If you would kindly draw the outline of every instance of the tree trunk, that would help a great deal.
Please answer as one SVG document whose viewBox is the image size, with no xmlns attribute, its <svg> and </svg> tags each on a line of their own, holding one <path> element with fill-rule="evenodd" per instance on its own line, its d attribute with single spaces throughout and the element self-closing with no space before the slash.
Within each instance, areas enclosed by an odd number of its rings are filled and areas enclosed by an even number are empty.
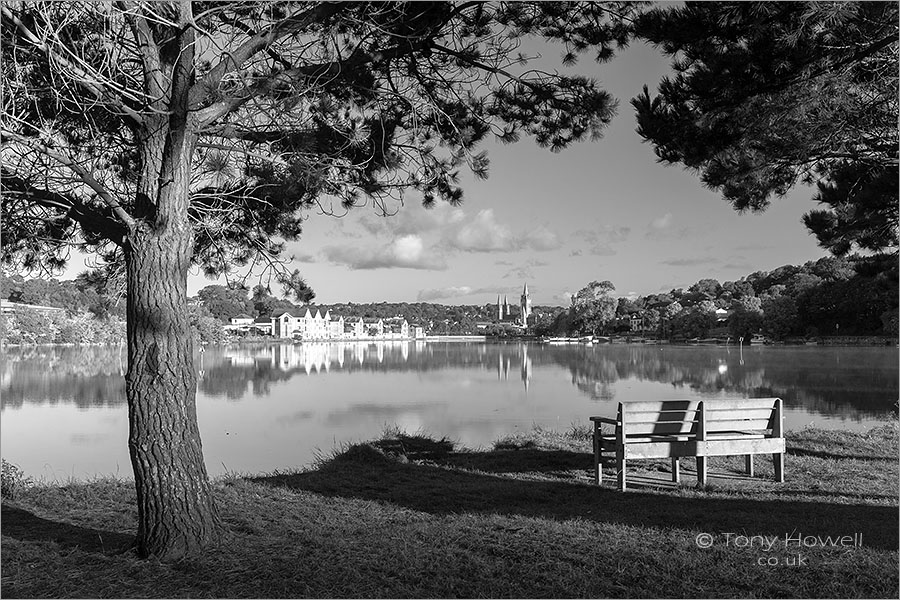
<svg viewBox="0 0 900 600">
<path fill-rule="evenodd" d="M 138 553 L 143 557 L 152 555 L 165 560 L 174 560 L 195 552 L 216 539 L 219 533 L 219 516 L 214 503 L 203 457 L 196 412 L 196 375 L 193 362 L 193 344 L 186 299 L 187 272 L 190 262 L 192 238 L 188 223 L 155 230 L 145 225 L 132 232 L 125 246 L 128 290 L 127 314 L 128 369 L 126 380 L 130 430 L 129 448 L 136 484 L 139 522 L 137 540 Z"/>
</svg>

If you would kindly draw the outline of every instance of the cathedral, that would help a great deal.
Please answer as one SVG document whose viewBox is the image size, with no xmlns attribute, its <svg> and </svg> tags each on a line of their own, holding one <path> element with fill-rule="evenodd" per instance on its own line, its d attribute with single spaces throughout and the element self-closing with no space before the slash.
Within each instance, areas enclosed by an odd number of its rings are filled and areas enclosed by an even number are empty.
<svg viewBox="0 0 900 600">
<path fill-rule="evenodd" d="M 509 304 L 508 297 L 504 296 L 502 302 L 499 294 L 497 299 L 498 318 L 498 322 L 503 323 L 512 323 L 522 327 L 527 327 L 528 323 L 528 319 L 532 313 L 532 305 L 526 282 L 523 290 L 517 310 L 513 311 L 514 307 Z"/>
</svg>

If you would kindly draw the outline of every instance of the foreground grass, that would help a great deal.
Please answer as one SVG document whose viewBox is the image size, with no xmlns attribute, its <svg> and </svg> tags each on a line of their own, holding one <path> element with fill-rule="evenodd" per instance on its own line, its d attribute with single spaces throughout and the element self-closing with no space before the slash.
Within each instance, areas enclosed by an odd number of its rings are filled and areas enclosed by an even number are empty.
<svg viewBox="0 0 900 600">
<path fill-rule="evenodd" d="M 303 472 L 219 481 L 215 490 L 228 533 L 223 543 L 196 559 L 169 564 L 137 560 L 127 548 L 136 526 L 134 490 L 129 482 L 106 480 L 62 486 L 30 486 L 2 505 L 2 596 L 7 597 L 894 597 L 898 596 L 898 427 L 894 423 L 865 434 L 808 430 L 788 434 L 787 483 L 771 482 L 771 462 L 758 459 L 759 479 L 740 478 L 741 459 L 712 460 L 713 485 L 697 490 L 688 471 L 681 486 L 666 484 L 665 462 L 641 461 L 631 474 L 646 485 L 626 494 L 590 485 L 590 441 L 584 431 L 552 432 L 537 430 L 501 440 L 491 450 L 459 450 L 450 441 L 393 431 L 377 442 L 349 447 Z M 837 536 L 862 534 L 861 546 L 784 547 L 786 536 Z M 775 539 L 768 552 L 758 537 L 745 543 L 737 534 Z M 695 542 L 700 533 L 712 534 L 712 547 L 702 548 Z"/>
</svg>

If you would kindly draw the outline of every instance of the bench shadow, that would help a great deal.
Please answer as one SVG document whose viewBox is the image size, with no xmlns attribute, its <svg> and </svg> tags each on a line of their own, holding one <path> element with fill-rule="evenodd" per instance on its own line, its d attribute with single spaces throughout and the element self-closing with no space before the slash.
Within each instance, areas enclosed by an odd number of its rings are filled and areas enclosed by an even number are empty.
<svg viewBox="0 0 900 600">
<path fill-rule="evenodd" d="M 4 503 L 0 512 L 0 531 L 4 536 L 23 541 L 42 542 L 54 542 L 66 548 L 77 549 L 87 552 L 107 554 L 117 554 L 128 550 L 134 542 L 134 536 L 115 532 L 87 528 L 45 519 L 25 510 Z"/>
<path fill-rule="evenodd" d="M 312 471 L 294 474 L 284 474 L 250 479 L 257 483 L 318 493 L 327 496 L 379 501 L 437 515 L 472 513 L 514 515 L 561 520 L 579 519 L 631 526 L 686 529 L 707 532 L 745 532 L 751 535 L 784 536 L 793 532 L 824 536 L 863 534 L 866 547 L 895 551 L 898 545 L 898 512 L 896 507 L 763 498 L 696 496 L 677 495 L 669 491 L 638 490 L 622 493 L 606 486 L 599 487 L 583 482 L 530 480 L 451 468 L 437 464 L 423 464 L 394 460 L 373 449 L 369 453 L 358 447 L 356 451 L 340 456 Z M 473 465 L 480 460 L 489 467 L 493 456 L 479 458 L 466 457 Z"/>
</svg>

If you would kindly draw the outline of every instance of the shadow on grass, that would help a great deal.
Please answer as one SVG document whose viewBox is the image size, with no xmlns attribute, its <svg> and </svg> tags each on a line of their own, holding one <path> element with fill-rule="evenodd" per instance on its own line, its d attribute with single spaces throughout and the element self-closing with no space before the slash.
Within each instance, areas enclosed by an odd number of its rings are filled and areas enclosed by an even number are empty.
<svg viewBox="0 0 900 600">
<path fill-rule="evenodd" d="M 876 461 L 897 462 L 896 456 L 892 457 L 888 456 L 868 455 L 855 454 L 850 452 L 846 453 L 837 453 L 803 448 L 789 447 L 785 450 L 788 455 L 797 456 L 804 456 L 834 460 L 849 460 Z"/>
<path fill-rule="evenodd" d="M 4 536 L 22 541 L 41 542 L 54 542 L 66 548 L 79 549 L 83 551 L 107 554 L 117 554 L 129 549 L 134 541 L 134 536 L 115 532 L 91 529 L 45 519 L 19 508 L 3 504 L 0 514 L 0 530 Z"/>
<path fill-rule="evenodd" d="M 715 495 L 715 491 L 701 495 L 636 491 L 621 493 L 609 488 L 565 481 L 526 480 L 491 474 L 492 453 L 464 453 L 447 459 L 448 466 L 457 462 L 489 472 L 477 473 L 439 464 L 420 464 L 395 460 L 371 446 L 359 445 L 310 472 L 278 475 L 254 479 L 257 483 L 313 492 L 329 496 L 381 501 L 432 514 L 482 513 L 512 515 L 560 520 L 581 519 L 604 523 L 646 527 L 687 529 L 713 533 L 736 532 L 749 535 L 785 536 L 800 533 L 804 536 L 840 536 L 861 533 L 866 546 L 886 550 L 896 550 L 898 543 L 898 513 L 896 507 L 859 504 L 852 505 L 766 496 L 765 491 L 755 498 Z M 537 471 L 525 465 L 538 459 L 527 452 L 506 453 L 505 460 L 523 460 L 522 470 Z M 563 452 L 555 457 L 566 464 L 574 458 Z M 579 457 L 579 468 L 584 468 L 584 454 L 572 453 Z M 545 460 L 554 452 L 533 451 L 542 454 Z M 504 463 L 503 470 L 510 474 L 509 465 Z"/>
</svg>

